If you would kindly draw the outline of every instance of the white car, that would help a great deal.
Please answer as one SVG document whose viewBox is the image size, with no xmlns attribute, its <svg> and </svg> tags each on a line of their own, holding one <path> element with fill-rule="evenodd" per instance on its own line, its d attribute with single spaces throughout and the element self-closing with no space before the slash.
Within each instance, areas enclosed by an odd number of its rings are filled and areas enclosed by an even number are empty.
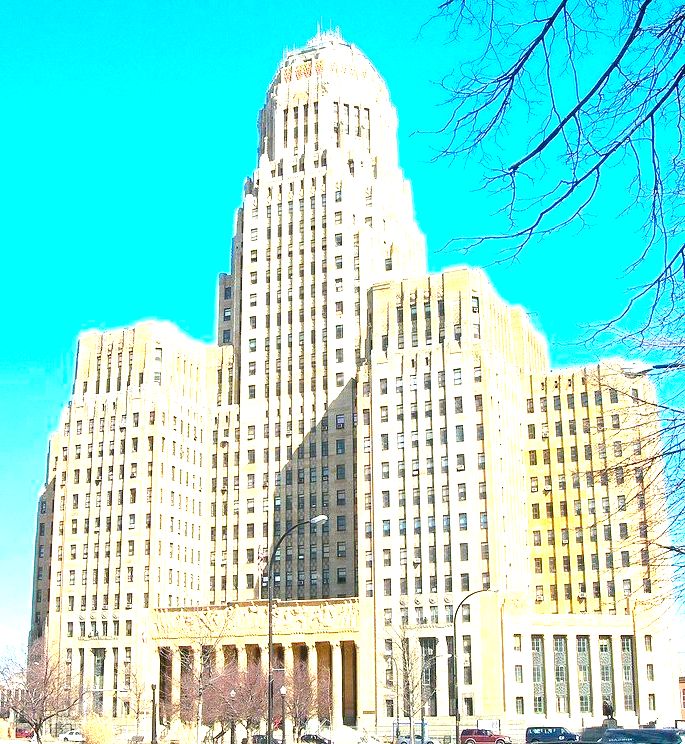
<svg viewBox="0 0 685 744">
<path fill-rule="evenodd" d="M 58 740 L 65 742 L 75 742 L 79 744 L 83 744 L 85 741 L 85 736 L 79 731 L 74 729 L 59 735 Z"/>
<path fill-rule="evenodd" d="M 411 744 L 410 738 L 407 734 L 403 736 L 400 736 L 398 740 L 398 744 Z M 414 744 L 422 744 L 422 738 L 420 734 L 415 734 L 415 740 Z M 427 736 L 426 735 L 425 744 L 434 744 L 434 741 Z"/>
</svg>

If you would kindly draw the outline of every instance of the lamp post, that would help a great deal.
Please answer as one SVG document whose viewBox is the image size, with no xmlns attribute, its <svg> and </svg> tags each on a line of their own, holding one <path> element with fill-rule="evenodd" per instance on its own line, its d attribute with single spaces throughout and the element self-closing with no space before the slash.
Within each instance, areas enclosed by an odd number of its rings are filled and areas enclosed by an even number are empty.
<svg viewBox="0 0 685 744">
<path fill-rule="evenodd" d="M 280 690 L 281 700 L 281 716 L 282 738 L 282 744 L 285 744 L 286 736 L 285 726 L 286 724 L 286 710 L 285 705 L 286 693 L 287 691 L 285 686 L 281 686 Z"/>
<path fill-rule="evenodd" d="M 456 607 L 453 617 L 453 652 L 452 656 L 454 685 L 455 719 L 455 735 L 456 739 L 455 744 L 460 744 L 460 720 L 459 703 L 458 680 L 457 643 L 457 620 L 461 607 L 468 599 L 477 594 L 489 591 L 496 593 L 496 589 L 483 588 L 469 593 L 462 598 Z"/>
<path fill-rule="evenodd" d="M 393 653 L 391 652 L 386 653 L 386 658 L 389 658 L 394 668 L 395 706 L 395 729 L 393 737 L 394 742 L 399 740 L 399 685 L 400 683 L 397 662 Z"/>
<path fill-rule="evenodd" d="M 273 654 L 273 567 L 275 556 L 280 546 L 287 536 L 299 528 L 309 524 L 318 524 L 328 521 L 328 515 L 320 514 L 310 519 L 297 523 L 284 532 L 274 546 L 269 558 L 267 569 L 268 599 L 268 666 L 267 689 L 267 735 L 266 744 L 273 744 L 273 709 L 274 699 L 272 658 Z"/>
<path fill-rule="evenodd" d="M 232 688 L 229 693 L 230 701 L 231 701 L 230 708 L 230 744 L 235 744 L 236 723 L 235 716 L 235 703 L 236 691 Z"/>
<path fill-rule="evenodd" d="M 157 712 L 156 689 L 156 684 L 151 684 L 152 692 L 152 710 L 151 733 L 151 744 L 157 744 Z"/>
</svg>

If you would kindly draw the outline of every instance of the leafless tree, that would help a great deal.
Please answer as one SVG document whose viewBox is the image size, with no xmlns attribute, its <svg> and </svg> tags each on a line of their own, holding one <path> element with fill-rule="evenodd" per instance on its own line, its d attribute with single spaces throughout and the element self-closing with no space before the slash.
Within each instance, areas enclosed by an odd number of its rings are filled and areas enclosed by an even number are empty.
<svg viewBox="0 0 685 744">
<path fill-rule="evenodd" d="M 31 725 L 40 743 L 45 724 L 58 716 L 69 712 L 76 706 L 81 698 L 81 693 L 72 683 L 70 672 L 66 664 L 46 648 L 44 638 L 39 638 L 30 645 L 25 660 L 9 659 L 5 661 L 0 669 L 0 676 L 4 684 L 13 687 L 17 692 L 8 703 L 18 718 Z"/>
<path fill-rule="evenodd" d="M 480 160 L 487 185 L 495 192 L 501 211 L 494 230 L 466 242 L 472 246 L 492 239 L 504 244 L 503 257 L 517 255 L 531 240 L 573 223 L 581 224 L 603 189 L 609 190 L 620 211 L 642 214 L 646 240 L 640 254 L 625 259 L 631 268 L 644 261 L 651 278 L 635 290 L 622 317 L 647 301 L 647 310 L 636 334 L 646 334 L 669 308 L 683 338 L 683 280 L 685 272 L 685 247 L 682 233 L 685 210 L 685 173 L 683 154 L 683 112 L 685 7 L 680 0 L 624 0 L 620 3 L 560 0 L 443 0 L 435 14 L 447 24 L 455 55 L 454 71 L 442 80 L 451 112 L 443 131 L 442 155 Z"/>
<path fill-rule="evenodd" d="M 204 686 L 202 715 L 204 724 L 210 728 L 212 738 L 214 742 L 221 740 L 227 732 L 234 732 L 236 723 L 240 723 L 246 732 L 248 743 L 252 740 L 253 735 L 259 728 L 266 716 L 267 700 L 267 683 L 266 676 L 258 662 L 250 660 L 246 669 L 240 670 L 237 661 L 233 659 L 226 664 L 220 673 L 211 676 Z"/>
<path fill-rule="evenodd" d="M 160 711 L 167 723 L 176 717 L 186 724 L 194 722 L 199 736 L 200 724 L 206 720 L 203 711 L 206 694 L 216 680 L 216 658 L 222 644 L 229 631 L 227 616 L 216 609 L 198 609 L 192 613 L 192 625 L 188 634 L 188 645 L 180 647 L 180 693 L 177 707 L 167 700 L 160 704 Z"/>
<path fill-rule="evenodd" d="M 236 723 L 240 718 L 240 703 L 237 697 L 243 686 L 243 676 L 239 670 L 236 660 L 231 660 L 219 674 L 213 677 L 207 687 L 204 695 L 203 718 L 203 723 L 210 728 L 213 742 L 217 742 L 223 738 L 226 733 L 234 732 Z M 233 733 L 232 738 L 232 744 L 235 737 Z"/>
<path fill-rule="evenodd" d="M 600 366 L 590 379 L 605 397 L 613 396 L 616 403 L 611 409 L 616 420 L 616 429 L 603 419 L 601 429 L 587 418 L 583 422 L 600 452 L 593 451 L 592 465 L 583 476 L 592 479 L 592 486 L 610 486 L 622 494 L 620 502 L 612 503 L 607 494 L 605 504 L 596 504 L 596 529 L 611 529 L 611 521 L 625 525 L 625 534 L 614 535 L 616 553 L 626 565 L 642 565 L 644 572 L 643 587 L 637 587 L 641 604 L 659 604 L 668 599 L 682 599 L 685 595 L 685 505 L 681 496 L 685 491 L 685 412 L 667 399 L 656 401 L 649 391 L 651 386 L 638 384 L 639 372 L 632 376 L 606 374 L 611 365 Z"/>
<path fill-rule="evenodd" d="M 295 663 L 291 673 L 285 677 L 285 686 L 287 691 L 286 698 L 286 711 L 293 724 L 294 739 L 299 742 L 302 735 L 305 731 L 310 720 L 318 715 L 319 699 L 316 676 L 310 675 L 306 661 L 299 660 Z"/>
<path fill-rule="evenodd" d="M 267 678 L 259 663 L 250 663 L 238 679 L 238 684 L 236 689 L 235 706 L 238 721 L 242 724 L 247 734 L 248 744 L 250 744 L 253 735 L 259 728 L 262 721 L 267 717 Z"/>
<path fill-rule="evenodd" d="M 404 714 L 408 719 L 410 736 L 414 734 L 415 721 L 423 717 L 425 707 L 435 691 L 435 679 L 434 672 L 437 657 L 433 654 L 425 653 L 418 639 L 414 637 L 406 625 L 393 629 L 391 635 L 392 649 L 386 653 L 386 683 L 396 689 L 400 686 L 401 694 L 397 696 L 401 698 Z"/>
<path fill-rule="evenodd" d="M 582 226 L 591 220 L 591 209 L 615 209 L 614 216 L 641 220 L 644 240 L 636 255 L 626 255 L 618 269 L 635 278 L 621 312 L 615 318 L 598 318 L 590 342 L 623 345 L 628 356 L 638 355 L 657 365 L 660 403 L 646 405 L 661 424 L 653 429 L 648 454 L 624 455 L 623 468 L 641 470 L 652 492 L 668 493 L 669 514 L 654 513 L 647 527 L 649 560 L 662 566 L 677 563 L 676 576 L 685 578 L 685 312 L 685 158 L 683 154 L 683 92 L 685 84 L 685 6 L 681 0 L 625 0 L 619 3 L 590 0 L 443 0 L 434 19 L 445 23 L 454 46 L 455 68 L 442 82 L 451 114 L 444 125 L 441 155 L 480 162 L 483 180 L 496 205 L 492 223 L 472 238 L 456 238 L 469 248 L 491 241 L 501 246 L 500 261 L 515 257 L 531 242 L 571 225 Z M 646 489 L 635 487 L 635 503 Z"/>
<path fill-rule="evenodd" d="M 317 715 L 320 722 L 330 726 L 332 719 L 332 709 L 331 680 L 330 669 L 326 667 L 320 667 L 317 673 Z"/>
<path fill-rule="evenodd" d="M 151 703 L 151 699 L 149 691 L 149 687 L 145 682 L 145 678 L 132 670 L 129 675 L 130 681 L 128 685 L 128 689 L 122 693 L 122 698 L 128 701 L 130 712 L 134 715 L 136 722 L 136 735 L 139 735 L 140 720 L 149 711 Z"/>
</svg>

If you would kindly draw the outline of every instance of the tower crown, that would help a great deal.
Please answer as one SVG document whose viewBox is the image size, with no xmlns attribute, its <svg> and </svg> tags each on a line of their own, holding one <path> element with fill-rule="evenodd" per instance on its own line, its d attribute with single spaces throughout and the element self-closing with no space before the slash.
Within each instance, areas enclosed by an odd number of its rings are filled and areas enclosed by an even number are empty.
<svg viewBox="0 0 685 744">
<path fill-rule="evenodd" d="M 362 79 L 371 77 L 381 85 L 387 96 L 387 89 L 384 82 L 378 72 L 365 54 L 357 47 L 344 39 L 338 29 L 329 31 L 319 32 L 306 43 L 303 47 L 286 52 L 282 62 L 274 78 L 274 83 L 285 80 L 289 83 L 292 79 L 288 69 L 311 62 L 315 64 L 313 72 L 323 73 L 327 63 L 331 66 L 332 71 L 357 77 Z M 310 76 L 312 72 L 304 68 L 290 70 L 296 75 L 297 79 L 303 79 Z"/>
<path fill-rule="evenodd" d="M 384 156 L 393 162 L 397 162 L 396 141 L 397 118 L 386 85 L 374 66 L 358 48 L 344 40 L 338 31 L 319 33 L 300 49 L 286 52 L 271 82 L 259 120 L 260 140 L 260 155 L 266 154 L 270 161 L 310 154 L 314 160 L 320 151 L 332 148 L 353 152 L 352 159 L 361 157 L 360 149 L 367 152 L 391 149 Z M 375 133 L 379 133 L 379 141 L 374 143 Z"/>
</svg>

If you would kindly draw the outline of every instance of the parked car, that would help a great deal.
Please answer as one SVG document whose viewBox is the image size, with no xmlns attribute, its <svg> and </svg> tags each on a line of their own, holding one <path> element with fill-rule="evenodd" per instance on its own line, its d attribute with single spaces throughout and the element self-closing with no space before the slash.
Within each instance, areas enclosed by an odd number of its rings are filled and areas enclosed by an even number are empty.
<svg viewBox="0 0 685 744">
<path fill-rule="evenodd" d="M 30 728 L 21 727 L 15 729 L 15 738 L 24 738 L 31 739 L 33 736 L 33 730 Z"/>
<path fill-rule="evenodd" d="M 83 734 L 79 730 L 73 729 L 59 735 L 58 740 L 65 742 L 73 742 L 81 744 L 85 742 L 85 738 Z"/>
<path fill-rule="evenodd" d="M 580 737 L 576 734 L 563 727 L 557 726 L 539 726 L 535 727 L 527 727 L 525 739 L 527 744 L 531 744 L 537 742 L 578 741 Z"/>
<path fill-rule="evenodd" d="M 461 744 L 511 744 L 511 738 L 507 735 L 496 733 L 488 729 L 463 729 L 460 736 Z"/>
<path fill-rule="evenodd" d="M 401 735 L 398 739 L 398 744 L 412 744 L 409 735 Z M 415 734 L 414 739 L 414 744 L 424 744 L 421 734 Z M 436 744 L 433 740 L 426 735 L 425 744 Z"/>
<path fill-rule="evenodd" d="M 306 744 L 332 744 L 331 740 L 320 735 L 315 733 L 307 733 L 309 734 L 304 734 L 300 737 L 300 741 Z"/>
<path fill-rule="evenodd" d="M 601 744 L 685 744 L 685 730 L 660 728 L 649 728 L 631 729 L 613 728 L 605 731 L 601 739 Z"/>
</svg>

